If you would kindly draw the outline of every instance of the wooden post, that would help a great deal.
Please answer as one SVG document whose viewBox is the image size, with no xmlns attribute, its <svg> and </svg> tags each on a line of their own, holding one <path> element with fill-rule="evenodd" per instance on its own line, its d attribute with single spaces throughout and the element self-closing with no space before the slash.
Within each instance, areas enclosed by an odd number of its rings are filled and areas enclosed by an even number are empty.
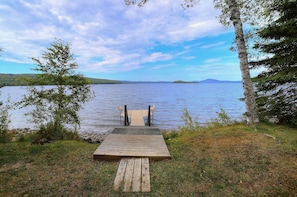
<svg viewBox="0 0 297 197">
<path fill-rule="evenodd" d="M 129 126 L 129 120 L 127 108 L 127 105 L 125 105 L 124 110 L 125 110 L 124 115 L 124 124 L 125 126 Z"/>
<path fill-rule="evenodd" d="M 150 105 L 148 107 L 148 126 L 151 126 L 151 118 Z"/>
</svg>

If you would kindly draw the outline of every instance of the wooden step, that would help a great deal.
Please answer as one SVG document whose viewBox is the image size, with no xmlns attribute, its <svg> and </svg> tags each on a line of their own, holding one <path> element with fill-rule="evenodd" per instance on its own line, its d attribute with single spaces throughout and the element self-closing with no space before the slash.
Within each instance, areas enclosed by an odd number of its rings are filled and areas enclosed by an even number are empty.
<svg viewBox="0 0 297 197">
<path fill-rule="evenodd" d="M 127 192 L 150 192 L 150 181 L 149 162 L 149 158 L 122 158 L 119 165 L 116 177 L 114 181 L 114 190 L 118 191 L 122 189 L 122 191 Z"/>
</svg>

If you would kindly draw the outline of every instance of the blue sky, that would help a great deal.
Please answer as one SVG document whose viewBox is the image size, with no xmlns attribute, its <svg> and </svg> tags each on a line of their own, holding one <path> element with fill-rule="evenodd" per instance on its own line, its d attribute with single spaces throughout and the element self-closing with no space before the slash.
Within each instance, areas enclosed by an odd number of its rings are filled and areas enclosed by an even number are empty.
<svg viewBox="0 0 297 197">
<path fill-rule="evenodd" d="M 219 12 L 213 8 L 212 1 L 202 0 L 196 7 L 185 10 L 181 7 L 182 0 L 168 0 L 156 1 L 151 0 L 142 8 L 135 6 L 126 6 L 124 0 L 77 0 L 73 1 L 67 0 L 1 0 L 0 5 L 0 46 L 3 50 L 0 59 L 0 73 L 34 73 L 31 69 L 35 66 L 30 57 L 39 58 L 54 39 L 58 38 L 71 43 L 71 49 L 79 66 L 78 72 L 88 77 L 122 80 L 141 81 L 168 81 L 181 80 L 190 81 L 210 78 L 222 80 L 241 80 L 238 57 L 236 53 L 229 50 L 234 38 L 233 28 L 222 27 L 218 19 Z M 253 71 L 252 75 L 258 73 Z"/>
</svg>

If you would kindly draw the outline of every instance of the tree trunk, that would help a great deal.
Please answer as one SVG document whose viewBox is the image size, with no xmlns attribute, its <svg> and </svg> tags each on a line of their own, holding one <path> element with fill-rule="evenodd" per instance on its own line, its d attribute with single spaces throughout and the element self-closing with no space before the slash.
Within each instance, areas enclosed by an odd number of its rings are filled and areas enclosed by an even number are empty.
<svg viewBox="0 0 297 197">
<path fill-rule="evenodd" d="M 242 78 L 244 93 L 246 108 L 247 123 L 249 124 L 258 123 L 259 119 L 257 114 L 256 105 L 253 86 L 252 81 L 250 75 L 248 61 L 248 55 L 246 46 L 244 36 L 240 14 L 236 0 L 227 0 L 231 16 L 230 19 L 233 23 L 233 25 L 235 29 L 236 38 L 236 42 L 238 50 L 238 55 L 240 62 L 240 67 Z"/>
</svg>

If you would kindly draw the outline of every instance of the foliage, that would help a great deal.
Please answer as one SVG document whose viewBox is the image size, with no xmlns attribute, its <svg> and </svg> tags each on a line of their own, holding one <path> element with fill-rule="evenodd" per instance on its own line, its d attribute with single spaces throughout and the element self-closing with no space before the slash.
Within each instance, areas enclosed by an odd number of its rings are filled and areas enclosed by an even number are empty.
<svg viewBox="0 0 297 197">
<path fill-rule="evenodd" d="M 78 133 L 77 131 L 72 131 L 68 129 L 61 126 L 58 128 L 52 123 L 54 122 L 50 122 L 45 125 L 41 125 L 37 133 L 39 140 L 44 141 L 52 141 L 52 139 L 69 140 L 78 140 L 78 142 L 81 138 Z"/>
<path fill-rule="evenodd" d="M 31 82 L 37 76 L 34 74 L 0 74 L 0 87 L 3 86 L 25 86 L 30 84 L 30 80 Z M 86 76 L 86 81 L 87 79 L 90 84 L 118 84 L 122 83 L 122 82 L 114 80 L 103 79 L 93 78 L 87 78 Z M 51 81 L 36 81 L 36 84 L 34 85 L 53 85 L 55 84 Z"/>
<path fill-rule="evenodd" d="M 8 99 L 4 104 L 3 101 L 0 101 L 0 143 L 5 143 L 10 141 L 12 137 L 9 133 L 8 130 L 9 123 L 11 122 L 9 112 L 10 107 L 11 109 L 10 101 L 9 97 Z M 0 94 L 1 96 L 1 91 Z"/>
<path fill-rule="evenodd" d="M 185 133 L 190 132 L 199 131 L 204 129 L 208 127 L 210 128 L 213 127 L 217 127 L 231 125 L 236 123 L 236 121 L 233 121 L 227 114 L 224 109 L 222 109 L 221 107 L 220 112 L 215 112 L 217 113 L 217 117 L 216 118 L 212 118 L 210 122 L 207 123 L 207 126 L 202 126 L 199 122 L 197 117 L 193 117 L 186 108 L 185 110 L 184 108 L 182 118 L 184 122 L 184 125 L 179 128 L 181 131 Z M 167 137 L 165 138 L 171 138 L 171 136 L 167 133 L 166 133 L 163 135 Z"/>
<path fill-rule="evenodd" d="M 194 119 L 192 116 L 186 108 L 184 110 L 183 108 L 182 120 L 184 121 L 184 125 L 183 126 L 179 128 L 182 132 L 186 132 L 196 130 L 200 130 L 202 128 L 198 120 L 198 117 L 194 117 Z"/>
<path fill-rule="evenodd" d="M 285 0 L 274 4 L 273 11 L 279 12 L 279 18 L 274 22 L 259 31 L 258 36 L 263 39 L 254 47 L 262 54 L 267 54 L 257 61 L 251 62 L 252 67 L 255 68 L 263 67 L 264 71 L 255 78 L 256 86 L 258 92 L 257 97 L 257 103 L 262 119 L 273 117 L 277 117 L 281 124 L 288 124 L 297 127 L 297 78 L 297 30 L 296 26 L 297 14 L 297 2 Z"/>
<path fill-rule="evenodd" d="M 0 74 L 0 86 L 23 86 L 28 85 L 28 79 L 32 78 L 35 76 L 32 74 Z"/>
<path fill-rule="evenodd" d="M 217 118 L 212 119 L 212 120 L 209 124 L 209 126 L 223 126 L 230 125 L 234 123 L 234 120 L 233 122 L 229 116 L 228 116 L 224 109 L 223 110 L 221 107 L 220 112 L 216 112 L 217 114 Z"/>
<path fill-rule="evenodd" d="M 88 81 L 80 74 L 75 74 L 74 70 L 79 66 L 74 61 L 74 57 L 70 50 L 70 46 L 68 43 L 64 43 L 60 40 L 55 40 L 47 50 L 49 51 L 42 53 L 42 60 L 35 58 L 31 59 L 38 65 L 33 70 L 38 72 L 41 74 L 36 75 L 36 78 L 32 78 L 31 82 L 31 86 L 28 86 L 28 95 L 24 95 L 23 99 L 19 104 L 23 107 L 30 105 L 35 107 L 32 111 L 27 114 L 33 118 L 30 120 L 41 128 L 46 127 L 46 130 L 51 133 L 53 137 L 60 139 L 64 137 L 56 134 L 57 133 L 63 134 L 65 129 L 68 125 L 72 125 L 76 128 L 80 123 L 79 117 L 77 113 L 82 107 L 82 105 L 93 97 Z M 45 81 L 55 85 L 51 86 L 33 86 Z"/>
</svg>

